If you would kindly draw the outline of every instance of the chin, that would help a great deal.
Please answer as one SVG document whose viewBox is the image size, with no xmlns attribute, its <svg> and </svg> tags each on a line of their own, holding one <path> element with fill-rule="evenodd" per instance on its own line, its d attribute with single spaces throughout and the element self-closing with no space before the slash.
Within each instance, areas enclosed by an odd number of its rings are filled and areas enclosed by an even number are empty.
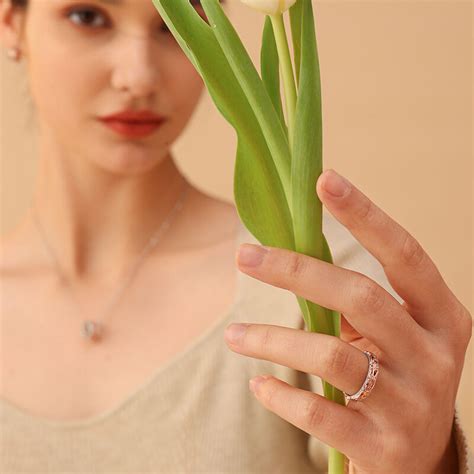
<svg viewBox="0 0 474 474">
<path fill-rule="evenodd" d="M 149 172 L 160 164 L 165 159 L 168 154 L 166 153 L 161 154 L 155 149 L 142 150 L 139 152 L 130 150 L 127 152 L 122 151 L 117 153 L 111 153 L 109 148 L 108 153 L 103 154 L 99 160 L 94 160 L 94 164 L 102 169 L 102 170 L 118 176 L 137 176 Z"/>
</svg>

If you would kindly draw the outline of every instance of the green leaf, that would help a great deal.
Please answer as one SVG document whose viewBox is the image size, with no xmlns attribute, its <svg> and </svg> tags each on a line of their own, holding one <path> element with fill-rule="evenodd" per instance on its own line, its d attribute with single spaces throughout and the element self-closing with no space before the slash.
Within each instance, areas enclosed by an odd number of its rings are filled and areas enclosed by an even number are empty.
<svg viewBox="0 0 474 474">
<path fill-rule="evenodd" d="M 240 216 L 243 222 L 261 244 L 294 250 L 294 242 L 291 218 L 288 207 L 281 204 L 284 194 L 274 166 L 268 166 L 271 161 L 271 156 L 263 136 L 259 133 L 252 137 L 243 134 L 239 135 L 234 174 L 234 198 Z M 257 159 L 257 153 L 267 153 L 266 160 Z M 282 231 L 282 225 L 286 226 Z"/>
<path fill-rule="evenodd" d="M 341 316 L 339 312 L 326 308 L 326 317 L 331 319 L 333 321 L 334 329 L 333 335 L 340 338 L 341 324 Z M 333 258 L 326 238 L 323 232 L 322 236 L 323 242 L 323 253 L 322 260 L 327 262 L 333 264 Z"/>
<path fill-rule="evenodd" d="M 332 263 L 332 256 L 322 229 L 322 205 L 316 193 L 316 182 L 322 171 L 322 114 L 320 72 L 312 5 L 310 0 L 298 0 L 290 11 L 298 92 L 294 122 L 290 119 L 294 149 L 289 149 L 288 130 L 284 121 L 280 95 L 279 64 L 273 27 L 266 18 L 261 55 L 262 80 L 259 76 L 238 35 L 225 15 L 218 0 L 200 0 L 210 22 L 210 26 L 200 17 L 188 0 L 151 0 L 179 44 L 202 78 L 217 108 L 236 131 L 238 143 L 234 177 L 234 195 L 240 217 L 249 230 L 262 244 L 289 249 Z M 338 336 L 340 332 L 340 314 L 296 295 L 308 330 Z M 334 448 L 329 449 L 329 473 L 343 473 L 345 457 Z M 323 388 L 326 398 L 344 405 L 343 393 L 323 380 Z M 275 22 L 279 44 L 283 35 L 278 35 L 282 17 L 278 17 Z M 287 49 L 284 57 L 285 71 L 289 70 Z"/>
<path fill-rule="evenodd" d="M 186 7 L 182 4 L 177 3 L 177 7 L 183 16 L 180 18 L 173 14 L 172 10 L 169 10 L 169 7 L 162 5 L 162 1 L 152 0 L 155 7 L 165 23 L 177 41 L 181 48 L 203 79 L 204 75 L 199 64 L 192 51 L 180 33 L 187 21 L 193 21 L 192 13 L 190 7 L 191 6 L 188 1 Z M 168 11 L 172 14 L 172 18 L 168 15 Z"/>
<path fill-rule="evenodd" d="M 299 0 L 289 9 L 290 15 L 290 19 L 292 39 L 294 56 L 294 60 L 296 75 L 296 82 L 299 90 L 299 83 L 301 55 L 301 48 L 302 34 L 301 32 L 303 7 L 303 0 Z"/>
<path fill-rule="evenodd" d="M 329 249 L 325 248 L 322 227 L 322 204 L 316 192 L 316 182 L 322 171 L 322 112 L 320 74 L 312 4 L 309 0 L 302 3 L 301 28 L 301 62 L 299 92 L 296 109 L 294 147 L 292 154 L 291 186 L 292 190 L 292 210 L 295 245 L 295 251 L 323 260 Z M 332 312 L 310 301 L 303 304 L 298 300 L 305 315 L 305 320 L 309 330 L 333 335 L 336 329 Z M 299 27 L 295 26 L 296 32 Z"/>
<path fill-rule="evenodd" d="M 292 191 L 292 210 L 296 247 L 297 251 L 321 259 L 323 254 L 322 227 L 322 204 L 316 193 L 316 182 L 322 171 L 322 116 L 320 74 L 312 8 L 311 2 L 306 1 L 303 7 L 304 11 L 302 29 L 303 40 L 302 45 L 300 88 L 296 108 L 294 149 L 292 153 L 291 185 Z"/>
<path fill-rule="evenodd" d="M 262 40 L 261 57 L 261 74 L 263 83 L 270 97 L 276 111 L 284 127 L 287 138 L 288 136 L 288 129 L 286 125 L 283 111 L 280 88 L 280 79 L 279 60 L 276 42 L 272 24 L 270 17 L 266 15 Z"/>
<path fill-rule="evenodd" d="M 152 0 L 160 15 L 203 79 L 212 99 L 223 116 L 236 129 L 238 144 L 234 180 L 234 193 L 237 208 L 243 223 L 259 242 L 265 245 L 294 249 L 294 241 L 291 214 L 280 176 L 274 162 L 260 124 L 251 105 L 215 36 L 213 30 L 201 17 L 187 0 Z M 276 120 L 274 126 L 282 130 L 281 124 L 266 91 L 268 102 L 267 110 L 271 109 Z M 286 141 L 284 132 L 280 134 Z"/>
<path fill-rule="evenodd" d="M 282 185 L 291 210 L 291 190 L 290 186 L 291 154 L 287 136 L 280 120 L 264 85 L 250 57 L 236 31 L 224 12 L 218 0 L 200 0 L 216 38 L 249 103 L 253 110 L 262 130 L 281 179 Z"/>
</svg>

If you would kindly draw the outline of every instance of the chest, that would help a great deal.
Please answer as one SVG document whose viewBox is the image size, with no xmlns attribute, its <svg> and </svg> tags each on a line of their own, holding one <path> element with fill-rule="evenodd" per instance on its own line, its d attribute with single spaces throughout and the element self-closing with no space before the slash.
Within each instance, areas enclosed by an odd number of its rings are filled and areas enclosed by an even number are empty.
<svg viewBox="0 0 474 474">
<path fill-rule="evenodd" d="M 234 261 L 234 243 L 230 242 L 207 254 L 201 254 L 199 258 L 149 265 L 134 281 L 122 298 L 108 314 L 103 315 L 113 291 L 98 287 L 76 293 L 77 305 L 69 291 L 35 279 L 2 281 L 1 390 L 0 395 L 30 414 L 54 420 L 72 420 L 93 417 L 113 409 L 146 384 L 155 373 L 187 349 L 203 334 L 226 315 L 233 303 L 237 286 L 237 272 Z M 87 341 L 80 335 L 82 320 L 94 318 L 104 323 L 104 339 L 98 343 Z"/>
</svg>

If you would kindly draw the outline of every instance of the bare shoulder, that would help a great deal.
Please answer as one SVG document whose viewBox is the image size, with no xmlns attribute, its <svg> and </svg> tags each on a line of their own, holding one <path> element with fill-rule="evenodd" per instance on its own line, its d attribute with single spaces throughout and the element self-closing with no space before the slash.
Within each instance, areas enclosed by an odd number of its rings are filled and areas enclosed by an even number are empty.
<svg viewBox="0 0 474 474">
<path fill-rule="evenodd" d="M 193 242 L 196 246 L 209 247 L 232 240 L 235 235 L 235 231 L 240 219 L 236 206 L 231 202 L 199 192 L 199 196 L 194 205 L 188 210 L 189 214 L 188 224 L 193 228 Z M 189 233 L 187 237 L 189 240 Z"/>
<path fill-rule="evenodd" d="M 235 204 L 223 200 L 212 198 L 212 201 L 209 213 L 209 220 L 214 222 L 214 232 L 217 239 L 222 240 L 232 239 L 235 233 L 236 226 L 240 220 Z"/>
<path fill-rule="evenodd" d="M 16 307 L 12 302 L 21 300 L 21 295 L 24 294 L 26 289 L 23 284 L 24 280 L 21 276 L 26 274 L 24 264 L 20 257 L 21 255 L 20 246 L 17 240 L 10 235 L 4 236 L 0 239 L 0 292 L 2 296 L 0 310 L 0 323 L 4 329 L 6 321 L 5 319 L 6 315 L 12 313 Z"/>
<path fill-rule="evenodd" d="M 238 213 L 236 207 L 233 203 L 219 199 L 211 198 L 210 208 L 209 213 L 209 217 L 216 219 L 218 223 L 222 223 L 222 225 L 217 227 L 217 229 L 222 230 L 225 234 L 228 230 L 232 231 L 237 223 L 239 219 Z"/>
<path fill-rule="evenodd" d="M 10 233 L 9 235 L 3 236 L 0 240 L 0 277 L 3 281 L 3 279 L 9 276 L 13 276 L 18 270 L 18 260 L 17 256 L 18 252 L 18 244 L 13 236 Z"/>
<path fill-rule="evenodd" d="M 25 219 L 13 229 L 0 237 L 0 277 L 2 281 L 28 274 L 32 274 L 36 267 L 33 263 L 37 261 L 37 250 L 33 244 L 32 231 L 29 227 L 27 221 Z"/>
</svg>

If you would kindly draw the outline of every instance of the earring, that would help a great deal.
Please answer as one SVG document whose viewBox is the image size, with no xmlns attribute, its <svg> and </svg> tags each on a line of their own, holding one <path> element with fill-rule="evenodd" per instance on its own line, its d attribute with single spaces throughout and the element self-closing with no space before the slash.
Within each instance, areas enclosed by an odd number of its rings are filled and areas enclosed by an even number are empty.
<svg viewBox="0 0 474 474">
<path fill-rule="evenodd" d="M 18 61 L 20 58 L 21 52 L 19 48 L 17 47 L 12 47 L 7 50 L 7 54 L 8 58 L 14 60 L 14 61 Z"/>
</svg>

